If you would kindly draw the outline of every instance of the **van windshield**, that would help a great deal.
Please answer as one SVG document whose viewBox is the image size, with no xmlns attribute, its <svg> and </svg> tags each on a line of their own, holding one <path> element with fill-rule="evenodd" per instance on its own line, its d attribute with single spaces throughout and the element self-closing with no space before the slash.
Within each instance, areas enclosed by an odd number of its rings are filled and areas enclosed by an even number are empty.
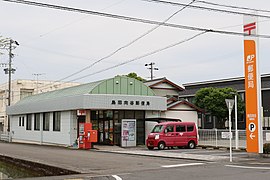
<svg viewBox="0 0 270 180">
<path fill-rule="evenodd" d="M 152 133 L 158 133 L 162 132 L 163 128 L 163 125 L 157 125 L 153 128 Z"/>
</svg>

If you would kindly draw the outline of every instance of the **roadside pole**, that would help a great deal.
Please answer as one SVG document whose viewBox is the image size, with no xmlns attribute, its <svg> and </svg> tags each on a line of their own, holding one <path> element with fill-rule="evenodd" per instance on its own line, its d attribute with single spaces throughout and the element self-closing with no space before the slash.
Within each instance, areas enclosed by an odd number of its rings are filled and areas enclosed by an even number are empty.
<svg viewBox="0 0 270 180">
<path fill-rule="evenodd" d="M 230 162 L 232 162 L 232 139 L 231 124 L 231 114 L 234 104 L 234 100 L 232 99 L 225 99 L 226 103 L 229 113 L 229 130 L 230 138 L 229 136 L 230 144 Z"/>
<path fill-rule="evenodd" d="M 235 94 L 235 149 L 238 150 L 239 148 L 239 140 L 238 127 L 238 123 L 237 108 L 237 94 Z"/>
</svg>

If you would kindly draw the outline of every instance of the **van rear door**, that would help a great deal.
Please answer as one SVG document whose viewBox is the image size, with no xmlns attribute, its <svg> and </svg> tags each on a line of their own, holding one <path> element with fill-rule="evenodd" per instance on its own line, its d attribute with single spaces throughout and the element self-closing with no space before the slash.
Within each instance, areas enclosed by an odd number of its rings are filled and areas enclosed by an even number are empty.
<svg viewBox="0 0 270 180">
<path fill-rule="evenodd" d="M 186 125 L 182 124 L 184 125 L 179 124 L 181 125 L 176 125 L 175 141 L 175 146 L 186 146 L 188 142 L 187 143 L 186 129 Z"/>
</svg>

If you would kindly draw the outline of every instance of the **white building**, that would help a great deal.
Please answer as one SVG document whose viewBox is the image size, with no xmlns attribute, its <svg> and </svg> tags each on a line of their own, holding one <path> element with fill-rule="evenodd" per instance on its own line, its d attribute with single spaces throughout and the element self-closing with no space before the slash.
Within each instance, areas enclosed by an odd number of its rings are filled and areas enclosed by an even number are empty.
<svg viewBox="0 0 270 180">
<path fill-rule="evenodd" d="M 103 144 L 108 144 L 121 145 L 122 136 L 121 131 L 122 120 L 132 119 L 136 119 L 136 144 L 145 144 L 145 119 L 148 114 L 156 114 L 156 117 L 160 117 L 161 112 L 167 109 L 166 97 L 156 96 L 153 90 L 138 80 L 124 76 L 115 76 L 117 77 L 81 85 L 35 95 L 27 97 L 21 100 L 13 106 L 8 107 L 7 112 L 10 117 L 12 137 L 12 141 L 25 141 L 42 144 L 45 143 L 65 145 L 72 145 L 78 137 L 78 127 L 80 122 L 91 122 L 94 129 L 98 131 L 98 143 Z"/>
<path fill-rule="evenodd" d="M 79 85 L 79 83 L 73 83 L 59 82 L 49 81 L 39 80 L 38 82 L 35 80 L 13 80 L 11 83 L 12 90 L 11 93 L 11 105 L 13 105 L 19 101 L 20 100 L 28 96 L 44 92 L 52 91 L 54 90 L 72 86 Z M 0 132 L 6 131 L 8 127 L 8 124 L 6 112 L 6 107 L 8 104 L 8 83 L 5 83 L 0 85 Z"/>
</svg>

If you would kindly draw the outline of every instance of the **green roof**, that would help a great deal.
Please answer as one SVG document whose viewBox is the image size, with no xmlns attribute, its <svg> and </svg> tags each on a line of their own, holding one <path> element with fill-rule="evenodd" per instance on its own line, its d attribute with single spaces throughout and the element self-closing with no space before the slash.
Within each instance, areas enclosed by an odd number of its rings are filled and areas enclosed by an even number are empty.
<svg viewBox="0 0 270 180">
<path fill-rule="evenodd" d="M 30 96 L 27 97 L 19 101 L 17 104 L 22 104 L 40 101 L 54 99 L 63 97 L 80 95 L 89 94 L 111 94 L 132 95 L 151 96 L 155 96 L 155 95 L 151 88 L 150 88 L 141 82 L 133 78 L 131 78 L 124 76 L 116 76 L 116 77 L 89 83 L 71 87 L 57 90 L 38 94 Z"/>
</svg>

